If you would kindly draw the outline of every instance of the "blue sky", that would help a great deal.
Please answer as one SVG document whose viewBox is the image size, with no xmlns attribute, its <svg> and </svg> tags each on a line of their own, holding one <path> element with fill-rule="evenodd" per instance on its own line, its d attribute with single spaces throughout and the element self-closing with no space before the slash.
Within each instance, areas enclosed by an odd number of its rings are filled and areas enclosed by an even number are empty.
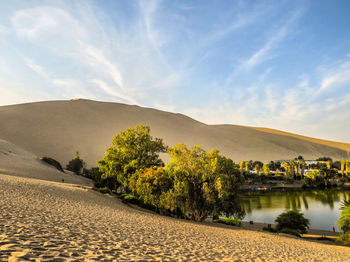
<svg viewBox="0 0 350 262">
<path fill-rule="evenodd" d="M 321 138 L 350 142 L 350 1 L 345 1 L 155 1 L 149 0 L 97 1 L 12 1 L 0 1 L 0 105 L 45 100 L 80 98 L 120 102 L 182 113 L 209 124 L 233 124 L 268 127 Z"/>
</svg>

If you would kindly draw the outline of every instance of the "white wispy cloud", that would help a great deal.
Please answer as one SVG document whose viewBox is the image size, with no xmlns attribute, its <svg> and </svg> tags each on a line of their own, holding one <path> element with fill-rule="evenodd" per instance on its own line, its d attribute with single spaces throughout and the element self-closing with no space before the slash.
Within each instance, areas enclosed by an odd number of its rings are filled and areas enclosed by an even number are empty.
<svg viewBox="0 0 350 262">
<path fill-rule="evenodd" d="M 345 84 L 349 84 L 350 82 L 350 66 L 349 68 L 345 68 L 342 70 L 333 75 L 331 75 L 327 77 L 323 80 L 320 88 L 319 91 L 320 92 L 324 91 L 333 87 L 334 88 L 338 86 L 341 86 Z"/>
<path fill-rule="evenodd" d="M 64 68 L 57 68 L 63 76 L 68 73 L 70 80 L 66 77 L 53 76 L 44 71 L 47 61 L 41 61 L 42 57 L 36 58 L 41 62 L 41 66 L 26 58 L 25 62 L 29 68 L 56 86 L 63 85 L 67 86 L 71 83 L 79 84 L 88 93 L 97 86 L 108 95 L 112 96 L 116 101 L 120 100 L 136 104 L 142 104 L 150 98 L 157 100 L 162 93 L 158 91 L 156 95 L 150 93 L 151 88 L 162 89 L 167 89 L 178 85 L 181 80 L 181 74 L 163 65 L 168 64 L 161 52 L 161 37 L 157 35 L 153 25 L 154 15 L 157 10 L 159 0 L 149 2 L 142 2 L 142 10 L 144 17 L 137 23 L 131 24 L 126 28 L 117 29 L 104 18 L 103 23 L 96 14 L 96 10 L 85 2 L 79 2 L 79 12 L 52 6 L 40 6 L 16 11 L 11 20 L 16 33 L 19 38 L 47 52 L 57 60 L 63 60 L 71 67 L 79 68 L 83 74 L 72 74 Z M 140 23 L 145 25 L 140 29 Z M 89 77 L 84 79 L 84 74 Z M 160 57 L 154 58 L 155 54 Z"/>
<path fill-rule="evenodd" d="M 154 20 L 154 16 L 155 16 L 161 1 L 159 0 L 151 0 L 146 2 L 141 0 L 139 3 L 140 8 L 141 12 L 143 15 L 144 23 L 146 31 L 146 34 L 158 56 L 164 64 L 166 66 L 170 69 L 170 66 L 163 53 L 161 49 L 162 45 L 166 44 L 166 40 L 160 36 L 153 26 Z"/>
<path fill-rule="evenodd" d="M 90 47 L 87 47 L 86 52 L 89 56 L 94 59 L 108 71 L 115 83 L 116 84 L 123 90 L 125 90 L 124 84 L 123 83 L 122 76 L 120 72 L 112 62 L 107 59 L 106 58 L 103 54 L 94 48 Z"/>
<path fill-rule="evenodd" d="M 226 79 L 225 84 L 227 86 L 231 84 L 233 80 L 239 73 L 251 70 L 258 65 L 266 61 L 271 59 L 277 55 L 273 53 L 274 49 L 278 47 L 281 42 L 285 40 L 285 38 L 289 36 L 292 29 L 295 25 L 294 25 L 301 16 L 303 12 L 300 9 L 290 16 L 286 23 L 285 23 L 270 35 L 266 41 L 258 50 L 245 60 L 241 63 L 239 65 Z"/>
<path fill-rule="evenodd" d="M 346 55 L 345 58 L 335 63 L 331 63 L 330 65 L 323 65 L 319 66 L 320 70 L 319 76 L 320 82 L 319 86 L 315 89 L 310 99 L 316 99 L 321 96 L 327 93 L 342 93 L 338 90 L 346 89 L 348 90 L 350 86 L 350 60 Z"/>
</svg>

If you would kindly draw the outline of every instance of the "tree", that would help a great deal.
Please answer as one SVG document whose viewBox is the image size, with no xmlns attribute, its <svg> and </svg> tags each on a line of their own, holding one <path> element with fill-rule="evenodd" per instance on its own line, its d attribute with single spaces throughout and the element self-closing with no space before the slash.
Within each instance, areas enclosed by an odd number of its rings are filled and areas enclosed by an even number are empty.
<svg viewBox="0 0 350 262">
<path fill-rule="evenodd" d="M 339 238 L 337 240 L 345 244 L 349 245 L 350 243 L 350 234 L 348 234 L 346 233 L 350 231 L 350 200 L 344 200 L 341 205 L 341 216 L 339 220 L 337 222 L 340 229 L 343 230 L 343 234 L 340 234 Z"/>
<path fill-rule="evenodd" d="M 129 185 L 129 181 L 131 176 L 141 169 L 156 168 L 165 165 L 159 157 L 159 152 L 166 152 L 166 147 L 164 144 L 162 139 L 158 138 L 153 139 L 153 138 L 150 134 L 150 127 L 141 125 L 138 125 L 134 128 L 129 128 L 114 137 L 111 147 L 108 148 L 104 157 L 98 162 L 100 170 L 103 174 L 102 178 L 113 178 L 117 181 L 117 185 L 122 185 L 126 190 L 130 190 Z"/>
<path fill-rule="evenodd" d="M 238 166 L 234 164 L 232 160 L 220 156 L 218 151 L 214 149 L 209 152 L 204 151 L 200 146 L 195 146 L 190 150 L 183 144 L 178 145 L 168 149 L 171 160 L 165 169 L 173 180 L 174 186 L 173 190 L 169 191 L 167 199 L 172 200 L 167 206 L 173 211 L 177 207 L 181 210 L 184 215 L 196 221 L 203 221 L 209 215 L 224 213 L 229 214 L 233 214 L 241 211 L 238 204 L 233 200 L 237 199 L 237 195 L 240 179 Z M 229 210 L 232 207 L 232 211 Z"/>
<path fill-rule="evenodd" d="M 268 164 L 264 164 L 263 167 L 264 173 L 267 177 L 270 173 L 270 169 Z"/>
<path fill-rule="evenodd" d="M 130 186 L 133 192 L 136 192 L 140 199 L 146 204 L 156 207 L 161 213 L 165 213 L 166 206 L 164 203 L 166 200 L 166 195 L 169 190 L 173 187 L 173 182 L 172 180 L 162 167 L 156 168 L 158 169 L 149 168 L 145 170 L 141 170 L 133 175 L 130 182 Z"/>
<path fill-rule="evenodd" d="M 341 173 L 343 177 L 344 175 L 344 171 L 345 163 L 346 163 L 345 159 L 341 159 L 340 161 L 341 167 Z"/>
<path fill-rule="evenodd" d="M 245 172 L 248 172 L 249 170 L 249 161 L 246 161 L 245 164 Z"/>
<path fill-rule="evenodd" d="M 81 175 L 84 167 L 85 167 L 86 164 L 85 163 L 81 158 L 80 160 L 79 152 L 77 151 L 74 159 L 70 160 L 66 167 L 66 169 L 73 172 L 78 175 Z"/>
<path fill-rule="evenodd" d="M 303 156 L 299 155 L 296 159 L 295 157 L 295 160 L 303 161 L 304 160 Z"/>
<path fill-rule="evenodd" d="M 240 161 L 239 166 L 240 164 L 240 174 L 243 175 L 243 169 L 245 162 L 244 161 Z"/>
<path fill-rule="evenodd" d="M 284 162 L 282 163 L 284 170 L 285 168 L 286 176 L 289 177 L 289 171 L 290 167 L 288 162 Z"/>
<path fill-rule="evenodd" d="M 301 164 L 301 177 L 304 178 L 305 169 L 306 165 L 305 161 L 304 160 Z"/>
<path fill-rule="evenodd" d="M 291 176 L 295 179 L 294 180 L 296 179 L 295 171 L 296 163 L 295 161 L 290 161 L 289 164 Z"/>
<path fill-rule="evenodd" d="M 315 160 L 317 161 L 331 161 L 332 163 L 332 158 L 328 157 L 320 157 Z"/>
<path fill-rule="evenodd" d="M 302 234 L 306 233 L 308 228 L 309 228 L 309 220 L 304 217 L 304 215 L 297 210 L 291 210 L 283 213 L 278 216 L 275 221 L 276 223 L 276 228 L 278 231 L 282 231 L 286 229 L 295 230 Z"/>
<path fill-rule="evenodd" d="M 350 205 L 345 205 L 347 206 L 344 206 L 341 212 L 341 216 L 339 220 L 338 219 L 338 224 L 340 229 L 343 230 L 344 234 L 350 231 Z"/>
<path fill-rule="evenodd" d="M 252 165 L 254 168 L 254 169 L 259 176 L 260 171 L 263 167 L 263 163 L 259 161 L 254 161 L 252 164 Z"/>
</svg>

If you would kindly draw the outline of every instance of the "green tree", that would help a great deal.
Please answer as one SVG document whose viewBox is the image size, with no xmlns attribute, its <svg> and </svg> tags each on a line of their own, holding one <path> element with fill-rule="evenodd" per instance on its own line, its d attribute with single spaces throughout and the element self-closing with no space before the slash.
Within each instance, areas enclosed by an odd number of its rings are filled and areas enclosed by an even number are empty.
<svg viewBox="0 0 350 262">
<path fill-rule="evenodd" d="M 66 167 L 66 169 L 73 172 L 78 175 L 81 175 L 84 167 L 85 167 L 86 164 L 85 163 L 80 157 L 79 154 L 79 152 L 77 151 L 74 158 L 71 160 L 69 162 Z"/>
<path fill-rule="evenodd" d="M 166 170 L 174 180 L 174 187 L 172 191 L 169 191 L 168 199 L 175 200 L 168 205 L 169 209 L 180 208 L 183 214 L 189 217 L 193 220 L 199 221 L 203 221 L 208 215 L 224 213 L 233 213 L 240 211 L 234 200 L 237 198 L 237 189 L 239 185 L 240 178 L 238 166 L 230 160 L 220 156 L 218 150 L 213 150 L 209 152 L 202 150 L 200 146 L 195 146 L 189 150 L 184 144 L 180 144 L 174 147 L 169 148 L 169 152 L 171 160 L 166 167 Z M 229 206 L 229 201 L 231 201 L 233 206 Z"/>
<path fill-rule="evenodd" d="M 286 173 L 286 177 L 289 177 L 289 171 L 290 167 L 288 162 L 283 162 L 282 164 L 284 169 Z"/>
<path fill-rule="evenodd" d="M 302 234 L 306 233 L 308 228 L 309 228 L 309 220 L 304 217 L 304 215 L 297 210 L 292 210 L 284 212 L 277 217 L 275 221 L 277 231 L 282 231 L 286 229 L 295 230 Z"/>
<path fill-rule="evenodd" d="M 337 223 L 340 229 L 343 230 L 344 234 L 350 231 L 350 205 L 348 201 L 347 204 L 342 206 L 341 216 Z"/>
<path fill-rule="evenodd" d="M 130 186 L 133 192 L 135 192 L 144 203 L 155 207 L 161 212 L 159 213 L 164 213 L 166 208 L 167 207 L 165 203 L 167 200 L 167 193 L 173 186 L 173 181 L 161 166 L 157 169 L 149 168 L 145 170 L 141 170 L 137 172 L 131 177 Z"/>
<path fill-rule="evenodd" d="M 243 171 L 245 163 L 244 161 L 240 161 L 239 166 L 240 164 L 240 174 L 243 175 Z"/>
<path fill-rule="evenodd" d="M 341 159 L 340 161 L 341 167 L 341 173 L 343 177 L 344 175 L 344 169 L 346 162 L 346 160 L 345 159 Z"/>
<path fill-rule="evenodd" d="M 150 127 L 141 125 L 138 125 L 134 128 L 129 128 L 114 137 L 111 147 L 108 148 L 104 157 L 98 162 L 100 170 L 103 174 L 102 178 L 113 178 L 117 181 L 117 185 L 122 185 L 126 190 L 130 190 L 129 185 L 129 181 L 131 176 L 141 169 L 156 168 L 165 165 L 159 157 L 159 153 L 166 152 L 166 147 L 161 138 L 153 138 L 150 134 Z"/>
<path fill-rule="evenodd" d="M 268 164 L 264 164 L 263 168 L 264 172 L 264 173 L 267 177 L 270 173 L 270 169 Z"/>
</svg>

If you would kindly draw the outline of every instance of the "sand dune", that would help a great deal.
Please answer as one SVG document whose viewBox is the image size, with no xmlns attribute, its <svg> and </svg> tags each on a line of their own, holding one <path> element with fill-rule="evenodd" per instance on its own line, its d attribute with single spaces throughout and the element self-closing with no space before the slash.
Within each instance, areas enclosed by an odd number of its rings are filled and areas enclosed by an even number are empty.
<svg viewBox="0 0 350 262">
<path fill-rule="evenodd" d="M 278 134 L 286 136 L 294 137 L 300 139 L 308 141 L 325 145 L 332 147 L 338 148 L 345 151 L 350 152 L 350 145 L 349 143 L 345 143 L 327 140 L 325 140 L 309 137 L 291 133 L 286 132 L 278 130 L 268 128 L 258 127 L 251 127 L 257 130 L 269 133 Z"/>
<path fill-rule="evenodd" d="M 350 261 L 350 252 L 348 247 L 335 246 L 272 234 L 191 222 L 169 218 L 136 210 L 124 205 L 116 199 L 85 188 L 79 188 L 60 183 L 13 176 L 0 175 L 0 261 L 145 261 L 277 261 Z"/>
<path fill-rule="evenodd" d="M 150 125 L 153 135 L 164 139 L 168 146 L 183 142 L 190 146 L 197 144 L 201 145 L 206 149 L 217 148 L 225 155 L 236 161 L 254 159 L 266 161 L 271 160 L 292 158 L 302 154 L 307 159 L 312 159 L 322 156 L 329 156 L 335 159 L 349 158 L 349 154 L 345 149 L 350 148 L 349 144 L 342 144 L 287 134 L 272 130 L 262 130 L 255 128 L 233 125 L 207 125 L 183 115 L 129 105 L 114 103 L 99 102 L 87 100 L 80 100 L 76 101 L 54 101 L 5 106 L 0 107 L 0 138 L 20 146 L 38 156 L 50 156 L 55 158 L 65 165 L 74 155 L 75 151 L 80 151 L 82 158 L 87 161 L 90 166 L 96 165 L 96 160 L 102 157 L 107 146 L 109 146 L 115 134 L 131 126 L 142 124 Z"/>
<path fill-rule="evenodd" d="M 91 180 L 74 174 L 72 172 L 66 171 L 63 173 L 59 171 L 55 168 L 41 161 L 39 157 L 31 153 L 24 150 L 18 146 L 8 142 L 4 140 L 0 140 L 0 174 L 4 174 L 9 175 L 30 178 L 32 178 L 49 181 L 60 182 L 64 181 L 64 183 L 87 186 L 92 186 L 93 184 Z"/>
</svg>

